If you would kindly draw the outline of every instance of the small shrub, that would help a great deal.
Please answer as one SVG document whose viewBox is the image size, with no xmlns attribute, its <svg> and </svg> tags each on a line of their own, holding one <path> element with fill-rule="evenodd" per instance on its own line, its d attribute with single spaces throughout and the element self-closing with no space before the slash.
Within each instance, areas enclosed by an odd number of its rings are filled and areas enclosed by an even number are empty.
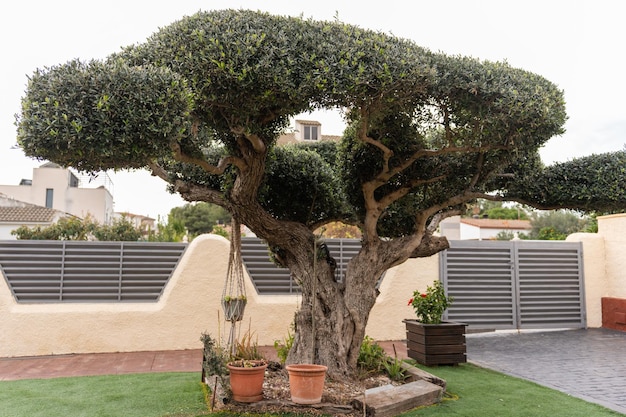
<svg viewBox="0 0 626 417">
<path fill-rule="evenodd" d="M 259 367 L 263 366 L 267 364 L 267 361 L 264 359 L 253 360 L 243 359 L 237 359 L 239 360 L 235 360 L 228 363 L 231 367 L 250 368 Z"/>
<path fill-rule="evenodd" d="M 366 335 L 360 347 L 359 357 L 357 363 L 360 372 L 364 374 L 368 374 L 381 372 L 383 369 L 383 364 L 386 360 L 386 354 L 383 348 L 379 345 L 375 343 L 373 339 Z"/>
<path fill-rule="evenodd" d="M 361 376 L 366 376 L 370 374 L 374 374 L 384 372 L 393 380 L 398 381 L 402 381 L 406 379 L 406 375 L 405 371 L 402 367 L 402 360 L 398 360 L 397 355 L 393 358 L 386 354 L 383 348 L 379 345 L 370 337 L 366 336 L 361 344 L 359 357 L 357 363 Z"/>
<path fill-rule="evenodd" d="M 274 340 L 274 347 L 277 353 L 277 355 L 281 364 L 284 365 L 286 362 L 287 357 L 293 345 L 295 336 L 290 330 L 284 338 L 282 342 L 278 340 Z"/>
<path fill-rule="evenodd" d="M 256 339 L 253 341 L 254 333 L 248 328 L 241 338 L 235 342 L 235 351 L 234 355 L 233 360 L 259 360 L 264 359 L 262 355 L 258 349 L 258 343 Z"/>
<path fill-rule="evenodd" d="M 226 366 L 227 360 L 227 355 L 218 343 L 207 333 L 202 333 L 200 340 L 203 344 L 203 361 L 202 366 L 205 376 L 210 376 L 215 375 L 222 377 L 228 374 L 228 371 Z"/>
<path fill-rule="evenodd" d="M 405 369 L 401 366 L 403 361 L 398 359 L 397 356 L 393 358 L 387 356 L 387 360 L 383 362 L 383 366 L 387 374 L 392 380 L 397 381 L 404 381 L 407 377 Z"/>
</svg>

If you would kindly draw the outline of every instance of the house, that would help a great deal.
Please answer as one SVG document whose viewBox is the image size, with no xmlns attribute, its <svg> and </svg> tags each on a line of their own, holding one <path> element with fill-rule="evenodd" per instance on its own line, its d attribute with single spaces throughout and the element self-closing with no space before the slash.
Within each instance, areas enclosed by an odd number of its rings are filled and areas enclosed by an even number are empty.
<svg viewBox="0 0 626 417">
<path fill-rule="evenodd" d="M 124 219 L 130 222 L 133 226 L 141 231 L 143 236 L 147 236 L 150 231 L 155 231 L 155 219 L 150 217 L 140 215 L 127 212 L 114 212 L 114 219 Z"/>
<path fill-rule="evenodd" d="M 342 137 L 339 135 L 322 135 L 321 123 L 317 121 L 303 120 L 295 120 L 295 128 L 293 132 L 285 133 L 278 138 L 277 144 L 282 145 L 290 143 L 296 143 L 309 142 L 333 140 L 338 142 Z"/>
<path fill-rule="evenodd" d="M 53 163 L 49 162 L 33 169 L 33 179 L 22 179 L 18 185 L 0 185 L 0 192 L 11 199 L 73 215 L 82 219 L 89 215 L 96 221 L 102 224 L 110 224 L 113 219 L 113 209 L 112 182 L 106 173 L 100 173 L 96 176 L 80 176 L 71 171 Z"/>
<path fill-rule="evenodd" d="M 9 197 L 0 193 L 0 240 L 16 240 L 15 236 L 10 233 L 21 226 L 36 227 L 46 227 L 55 223 L 61 218 L 71 216 L 66 213 L 50 208 L 30 204 L 9 198 Z"/>
<path fill-rule="evenodd" d="M 507 232 L 513 234 L 529 234 L 532 229 L 531 224 L 529 220 L 513 220 L 499 219 L 477 218 L 462 218 L 459 216 L 454 216 L 444 220 L 440 224 L 440 234 L 451 240 L 484 240 L 495 239 L 500 232 Z"/>
</svg>

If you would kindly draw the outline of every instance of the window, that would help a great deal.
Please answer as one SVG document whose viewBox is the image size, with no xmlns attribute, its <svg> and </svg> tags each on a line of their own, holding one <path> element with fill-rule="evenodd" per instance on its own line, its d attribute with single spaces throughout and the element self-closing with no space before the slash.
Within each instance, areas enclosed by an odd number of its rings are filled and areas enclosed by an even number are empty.
<svg viewBox="0 0 626 417">
<path fill-rule="evenodd" d="M 45 207 L 49 208 L 52 208 L 53 206 L 53 189 L 48 188 L 47 190 L 46 188 Z"/>
<path fill-rule="evenodd" d="M 312 125 L 308 125 L 304 126 L 304 140 L 318 140 L 318 126 Z"/>
<path fill-rule="evenodd" d="M 75 175 L 70 172 L 69 175 L 69 186 L 72 187 L 78 187 L 79 185 L 79 180 Z"/>
</svg>

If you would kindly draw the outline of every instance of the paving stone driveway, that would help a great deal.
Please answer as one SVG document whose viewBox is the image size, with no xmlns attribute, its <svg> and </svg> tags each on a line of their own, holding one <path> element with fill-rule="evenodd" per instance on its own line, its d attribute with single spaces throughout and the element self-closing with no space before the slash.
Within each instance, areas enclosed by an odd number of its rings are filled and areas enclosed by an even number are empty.
<svg viewBox="0 0 626 417">
<path fill-rule="evenodd" d="M 541 384 L 611 409 L 626 415 L 626 333 L 604 329 L 580 329 L 582 330 L 502 332 L 475 334 L 467 334 L 467 346 L 468 360 L 478 365 Z"/>
</svg>

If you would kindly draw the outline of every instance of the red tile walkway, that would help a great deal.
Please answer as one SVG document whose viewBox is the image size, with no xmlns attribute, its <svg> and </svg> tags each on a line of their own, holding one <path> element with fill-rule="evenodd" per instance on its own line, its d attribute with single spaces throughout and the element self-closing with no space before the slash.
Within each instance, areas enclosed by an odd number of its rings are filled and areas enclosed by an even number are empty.
<svg viewBox="0 0 626 417">
<path fill-rule="evenodd" d="M 44 379 L 62 377 L 124 374 L 156 372 L 201 372 L 202 352 L 201 348 L 193 350 L 159 351 L 106 353 L 55 355 L 48 356 L 5 358 L 0 358 L 0 381 L 4 381 L 24 379 Z M 378 342 L 390 355 L 394 355 L 394 344 L 399 358 L 406 358 L 406 345 L 401 342 Z M 275 349 L 269 346 L 258 347 L 266 359 L 277 360 Z"/>
</svg>

